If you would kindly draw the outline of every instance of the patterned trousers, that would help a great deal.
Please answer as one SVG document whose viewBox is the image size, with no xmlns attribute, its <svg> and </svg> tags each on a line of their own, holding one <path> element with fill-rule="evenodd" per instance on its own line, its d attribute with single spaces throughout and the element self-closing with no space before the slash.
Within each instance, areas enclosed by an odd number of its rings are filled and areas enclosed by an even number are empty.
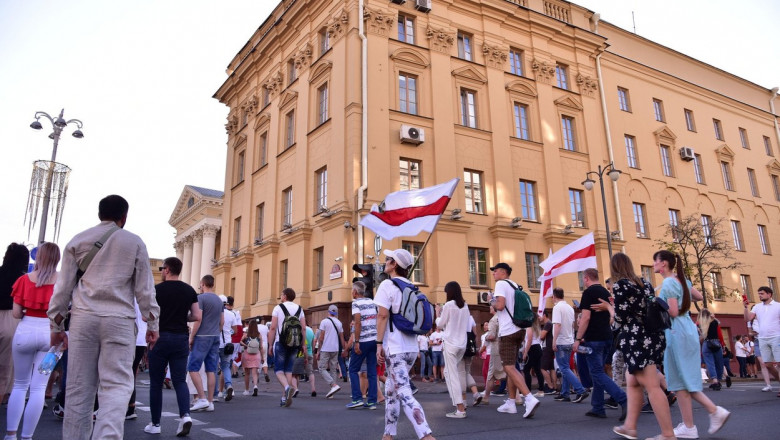
<svg viewBox="0 0 780 440">
<path fill-rule="evenodd" d="M 432 433 L 426 420 L 424 412 L 418 401 L 413 397 L 410 385 L 409 372 L 414 364 L 418 354 L 417 352 L 391 354 L 386 357 L 386 371 L 387 379 L 385 385 L 386 406 L 385 415 L 385 429 L 384 434 L 394 436 L 396 435 L 398 420 L 402 409 L 412 424 L 419 439 Z"/>
</svg>

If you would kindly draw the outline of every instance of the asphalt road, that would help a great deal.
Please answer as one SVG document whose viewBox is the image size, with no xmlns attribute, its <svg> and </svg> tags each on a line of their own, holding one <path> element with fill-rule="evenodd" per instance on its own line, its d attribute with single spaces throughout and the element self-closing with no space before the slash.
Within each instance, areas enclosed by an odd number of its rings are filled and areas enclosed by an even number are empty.
<svg viewBox="0 0 780 440">
<path fill-rule="evenodd" d="M 323 440 L 380 439 L 383 432 L 383 405 L 376 411 L 344 409 L 350 398 L 347 383 L 340 383 L 342 390 L 331 399 L 325 399 L 326 388 L 321 378 L 317 377 L 318 397 L 310 397 L 310 384 L 302 383 L 301 392 L 290 408 L 279 408 L 281 388 L 272 375 L 270 384 L 262 381 L 258 397 L 243 396 L 243 379 L 239 378 L 235 388 L 237 394 L 231 402 L 216 402 L 214 412 L 193 413 L 194 424 L 189 438 L 216 440 L 220 438 Z M 583 440 L 596 439 L 620 439 L 610 431 L 618 422 L 619 410 L 608 410 L 608 419 L 594 419 L 583 416 L 590 408 L 589 399 L 580 404 L 556 402 L 549 396 L 541 398 L 542 404 L 532 419 L 522 419 L 522 406 L 516 415 L 498 413 L 496 409 L 503 399 L 494 396 L 488 406 L 468 407 L 467 419 L 447 419 L 444 414 L 452 410 L 445 384 L 420 384 L 420 391 L 416 396 L 423 406 L 434 436 L 439 439 L 510 439 L 525 438 L 540 439 L 555 438 Z M 780 398 L 776 397 L 778 389 L 776 383 L 773 393 L 761 392 L 762 381 L 736 382 L 732 388 L 706 392 L 715 403 L 725 407 L 732 412 L 730 420 L 718 434 L 711 436 L 706 433 L 709 422 L 706 412 L 694 402 L 694 415 L 701 439 L 724 439 L 775 440 L 780 438 L 777 418 L 780 414 Z M 177 412 L 174 390 L 163 390 L 162 435 L 154 436 L 144 433 L 143 428 L 150 420 L 148 405 L 148 376 L 142 372 L 137 379 L 138 419 L 125 422 L 125 439 L 175 438 Z M 61 422 L 53 416 L 50 409 L 45 409 L 35 433 L 35 439 L 61 439 Z M 653 414 L 642 414 L 639 423 L 639 438 L 649 437 L 659 433 Z M 396 439 L 416 439 L 410 422 L 402 415 Z M 673 421 L 676 425 L 682 419 L 676 404 L 672 410 Z M 5 428 L 6 411 L 3 406 L 0 417 Z"/>
</svg>

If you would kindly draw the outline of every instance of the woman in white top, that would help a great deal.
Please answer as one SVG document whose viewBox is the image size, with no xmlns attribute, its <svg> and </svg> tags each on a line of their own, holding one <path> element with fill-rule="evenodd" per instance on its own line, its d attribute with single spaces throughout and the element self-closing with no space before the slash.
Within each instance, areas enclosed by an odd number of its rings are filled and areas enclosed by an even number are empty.
<svg viewBox="0 0 780 440">
<path fill-rule="evenodd" d="M 445 290 L 447 301 L 443 307 L 437 305 L 437 318 L 436 323 L 438 328 L 443 330 L 443 353 L 445 364 L 445 377 L 447 386 L 453 405 L 457 406 L 457 410 L 445 415 L 451 418 L 465 418 L 466 414 L 462 391 L 466 382 L 465 373 L 465 365 L 463 359 L 467 342 L 466 334 L 469 329 L 470 317 L 469 309 L 463 297 L 461 289 L 457 282 L 451 281 L 445 285 Z"/>
</svg>

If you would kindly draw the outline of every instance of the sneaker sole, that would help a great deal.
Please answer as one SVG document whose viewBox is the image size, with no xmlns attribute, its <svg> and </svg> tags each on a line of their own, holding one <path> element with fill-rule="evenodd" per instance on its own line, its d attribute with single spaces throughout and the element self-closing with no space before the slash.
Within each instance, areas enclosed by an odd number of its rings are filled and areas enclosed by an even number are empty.
<svg viewBox="0 0 780 440">
<path fill-rule="evenodd" d="M 709 430 L 708 428 L 708 433 L 712 435 L 713 434 L 717 433 L 726 423 L 729 419 L 731 414 L 729 411 L 725 417 L 720 425 L 720 427 L 711 433 Z"/>
<path fill-rule="evenodd" d="M 340 388 L 333 388 L 335 389 L 331 389 L 326 395 L 326 398 L 330 398 L 334 395 L 339 391 L 340 391 Z"/>
<path fill-rule="evenodd" d="M 527 419 L 528 418 L 532 418 L 534 415 L 537 409 L 540 407 L 541 403 L 539 400 L 536 405 L 533 407 L 529 413 L 525 414 L 524 415 L 523 417 Z"/>
<path fill-rule="evenodd" d="M 224 399 L 226 402 L 232 400 L 234 392 L 235 391 L 231 388 L 229 388 Z"/>
<path fill-rule="evenodd" d="M 287 407 L 291 406 L 292 402 L 292 398 L 293 390 L 290 386 L 286 391 L 285 396 L 286 399 L 285 404 L 284 406 Z"/>
<path fill-rule="evenodd" d="M 183 426 L 182 425 L 182 430 L 175 435 L 178 437 L 183 437 L 188 435 L 190 431 L 192 424 L 191 420 L 190 422 L 185 422 Z"/>
</svg>

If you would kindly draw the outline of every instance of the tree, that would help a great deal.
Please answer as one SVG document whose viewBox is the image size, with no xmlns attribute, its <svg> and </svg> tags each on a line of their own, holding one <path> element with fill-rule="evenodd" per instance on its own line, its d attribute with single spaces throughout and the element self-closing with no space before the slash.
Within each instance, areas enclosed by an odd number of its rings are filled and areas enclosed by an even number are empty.
<svg viewBox="0 0 780 440">
<path fill-rule="evenodd" d="M 719 274 L 726 270 L 733 270 L 743 267 L 742 263 L 733 256 L 734 249 L 725 227 L 726 219 L 721 217 L 715 218 L 705 216 L 689 215 L 679 220 L 677 225 L 665 224 L 664 239 L 655 240 L 664 248 L 681 255 L 686 275 L 693 280 L 695 285 L 701 286 L 701 291 L 703 295 L 703 307 L 708 308 L 708 302 L 717 297 L 723 297 L 728 290 L 719 278 Z M 705 282 L 711 285 L 711 289 L 706 289 Z"/>
</svg>

